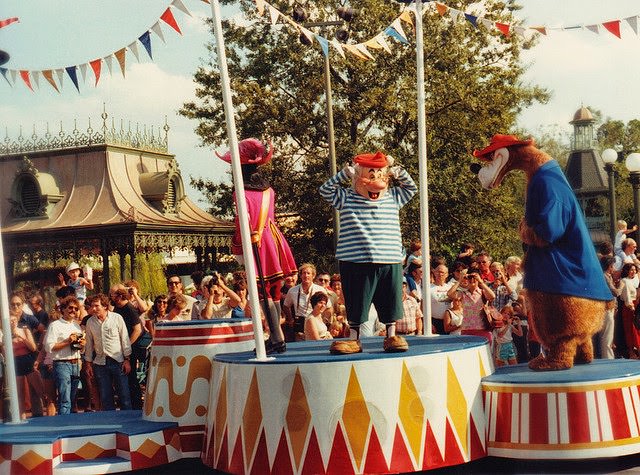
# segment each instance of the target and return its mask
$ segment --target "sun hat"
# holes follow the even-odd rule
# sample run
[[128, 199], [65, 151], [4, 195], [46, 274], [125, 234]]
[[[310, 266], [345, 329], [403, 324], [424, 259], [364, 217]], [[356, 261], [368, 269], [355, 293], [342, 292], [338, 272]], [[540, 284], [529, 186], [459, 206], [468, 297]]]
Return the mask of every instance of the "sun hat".
[[474, 157], [483, 159], [492, 152], [501, 148], [505, 148], [516, 145], [531, 145], [535, 141], [531, 138], [523, 140], [514, 135], [496, 134], [491, 139], [490, 145], [481, 150], [474, 150], [473, 155]]

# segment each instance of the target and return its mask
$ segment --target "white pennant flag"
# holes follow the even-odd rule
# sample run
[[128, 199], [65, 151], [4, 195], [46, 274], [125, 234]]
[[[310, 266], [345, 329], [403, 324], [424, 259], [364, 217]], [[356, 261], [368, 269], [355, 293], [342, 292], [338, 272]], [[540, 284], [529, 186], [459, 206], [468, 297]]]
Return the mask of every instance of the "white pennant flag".
[[495, 26], [494, 22], [485, 18], [480, 18], [480, 22], [488, 29], [494, 29], [495, 27]]
[[299, 29], [302, 34], [309, 40], [312, 45], [315, 37], [314, 33], [307, 29], [301, 26], [300, 25]]
[[513, 26], [511, 27], [514, 33], [515, 34], [522, 37], [525, 37], [526, 28], [519, 26]]
[[364, 44], [359, 43], [354, 46], [363, 54], [370, 59], [374, 60], [375, 59], [368, 50]]
[[11, 78], [11, 83], [15, 85], [17, 77], [17, 70], [9, 70]]
[[269, 11], [272, 25], [276, 24], [279, 18], [280, 14], [278, 10], [271, 6], [272, 5], [267, 4], [268, 6]]
[[402, 27], [401, 22], [399, 18], [396, 18], [392, 24], [392, 26], [397, 32], [404, 40], [407, 40], [407, 37]]
[[258, 12], [259, 16], [262, 16], [264, 13], [264, 0], [256, 0], [256, 5]]
[[165, 42], [165, 41], [160, 24], [159, 22], [156, 22], [151, 28], [152, 31], [161, 39], [164, 44]]
[[40, 88], [39, 83], [40, 76], [40, 72], [38, 71], [31, 71], [31, 78], [38, 89]]
[[331, 44], [342, 57], [343, 58], [345, 58], [345, 54], [342, 46], [336, 39], [330, 41]]
[[449, 9], [448, 11], [450, 15], [454, 21], [459, 21], [461, 16], [462, 16], [464, 20], [464, 15], [462, 11], [449, 7]]
[[381, 45], [383, 49], [389, 53], [391, 53], [391, 49], [390, 49], [389, 45], [382, 34], [379, 34], [379, 35], [375, 37], [375, 40]]
[[637, 16], [632, 16], [625, 19], [636, 35], [638, 34], [638, 16], [636, 15]]
[[585, 28], [590, 31], [596, 34], [599, 34], [599, 27], [597, 24], [594, 24], [590, 25], [585, 25]]
[[134, 42], [128, 45], [127, 47], [133, 54], [138, 62], [140, 62], [139, 58], [138, 47], [137, 43], [135, 40]]
[[110, 76], [112, 75], [112, 65], [113, 55], [109, 55], [103, 58], [108, 68]]
[[191, 13], [183, 3], [181, 0], [173, 0], [172, 4], [170, 5], [174, 6], [181, 11], [186, 14], [190, 16], [192, 16]]
[[83, 83], [86, 83], [86, 76], [87, 68], [88, 64], [86, 63], [79, 65], [79, 67], [81, 74]]
[[63, 88], [63, 84], [64, 74], [65, 70], [61, 68], [62, 69], [56, 69], [55, 71], [58, 78], [58, 81], [61, 89]]

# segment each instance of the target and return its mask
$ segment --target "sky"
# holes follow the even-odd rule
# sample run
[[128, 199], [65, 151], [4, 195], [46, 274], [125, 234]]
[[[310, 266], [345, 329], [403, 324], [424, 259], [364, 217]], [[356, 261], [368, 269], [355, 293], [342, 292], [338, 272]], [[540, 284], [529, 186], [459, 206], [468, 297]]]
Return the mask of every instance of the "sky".
[[[80, 131], [86, 130], [89, 118], [94, 129], [100, 127], [103, 103], [110, 118], [135, 128], [136, 124], [157, 127], [163, 125], [166, 115], [169, 127], [169, 151], [176, 155], [189, 197], [201, 203], [201, 195], [189, 187], [189, 177], [200, 177], [216, 181], [228, 180], [226, 165], [213, 156], [212, 150], [202, 147], [194, 130], [197, 124], [178, 115], [180, 105], [194, 98], [195, 86], [193, 75], [199, 65], [210, 55], [204, 45], [210, 38], [202, 20], [211, 15], [210, 6], [200, 0], [181, 0], [192, 16], [174, 8], [170, 9], [183, 34], [179, 34], [160, 21], [165, 43], [151, 33], [153, 60], [149, 59], [143, 47], [139, 42], [140, 63], [127, 50], [126, 75], [124, 79], [115, 60], [111, 76], [104, 64], [99, 84], [94, 88], [92, 71], [88, 70], [86, 82], [80, 77], [80, 94], [65, 75], [61, 93], [57, 93], [43, 78], [33, 93], [18, 79], [12, 87], [0, 76], [0, 140], [17, 138], [21, 125], [24, 135], [44, 135], [48, 123], [52, 133], [58, 133], [61, 121], [66, 132], [73, 130], [75, 120]], [[552, 28], [599, 24], [613, 20], [621, 20], [621, 40], [601, 27], [598, 34], [586, 29], [550, 30], [546, 36], [540, 36], [537, 46], [523, 54], [523, 61], [529, 66], [523, 81], [550, 89], [553, 97], [547, 105], [535, 105], [521, 112], [518, 125], [535, 135], [542, 130], [572, 131], [569, 121], [582, 104], [599, 109], [604, 116], [627, 121], [640, 115], [635, 109], [640, 103], [640, 89], [637, 84], [640, 77], [640, 36], [636, 35], [624, 19], [640, 14], [640, 3], [634, 0], [607, 2], [594, 0], [520, 0], [523, 9], [515, 14], [528, 26], [545, 26]], [[10, 0], [1, 0], [0, 19], [19, 17], [20, 21], [0, 29], [0, 48], [12, 55], [5, 68], [32, 70], [54, 69], [88, 62], [108, 55], [128, 45], [155, 24], [170, 4], [171, 0]], [[238, 16], [237, 8], [223, 8], [223, 17]]]

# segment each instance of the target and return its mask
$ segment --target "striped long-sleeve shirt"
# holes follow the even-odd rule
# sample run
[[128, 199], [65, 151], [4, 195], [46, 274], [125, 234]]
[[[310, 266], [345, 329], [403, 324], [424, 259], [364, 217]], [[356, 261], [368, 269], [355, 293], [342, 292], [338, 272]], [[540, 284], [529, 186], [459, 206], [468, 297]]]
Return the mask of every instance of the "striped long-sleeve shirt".
[[340, 230], [336, 254], [337, 260], [359, 263], [378, 263], [385, 264], [402, 262], [403, 256], [399, 216], [399, 210], [417, 193], [417, 186], [411, 177], [404, 169], [400, 169], [397, 177], [399, 186], [390, 187], [380, 199], [374, 200], [363, 197], [351, 188], [346, 188], [341, 184], [347, 184], [350, 180], [344, 169], [320, 186], [320, 195], [339, 211], [340, 219]]

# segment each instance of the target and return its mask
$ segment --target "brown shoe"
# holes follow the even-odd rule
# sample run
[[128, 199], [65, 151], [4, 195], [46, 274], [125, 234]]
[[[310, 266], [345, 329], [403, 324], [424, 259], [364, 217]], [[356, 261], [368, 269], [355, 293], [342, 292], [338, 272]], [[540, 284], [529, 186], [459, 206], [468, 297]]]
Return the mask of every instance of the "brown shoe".
[[362, 352], [362, 348], [361, 344], [359, 340], [340, 340], [332, 342], [330, 349], [330, 354], [351, 354], [358, 353]]
[[408, 350], [409, 346], [405, 338], [401, 336], [391, 336], [393, 337], [388, 337], [384, 339], [383, 346], [385, 352], [404, 352]]

